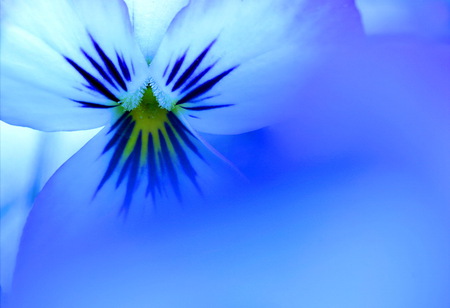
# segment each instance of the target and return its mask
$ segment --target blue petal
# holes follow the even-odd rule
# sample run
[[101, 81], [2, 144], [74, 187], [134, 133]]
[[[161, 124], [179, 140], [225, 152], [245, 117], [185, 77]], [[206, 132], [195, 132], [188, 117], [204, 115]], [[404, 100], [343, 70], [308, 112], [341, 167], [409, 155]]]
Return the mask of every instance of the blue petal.
[[[51, 211], [63, 211], [69, 215], [95, 215], [101, 213], [121, 214], [125, 215], [131, 212], [140, 213], [143, 209], [163, 206], [167, 202], [175, 201], [179, 204], [191, 198], [195, 199], [216, 189], [221, 188], [228, 181], [235, 180], [237, 176], [230, 166], [212, 153], [198, 137], [188, 129], [178, 115], [159, 108], [159, 113], [147, 121], [138, 111], [124, 112], [118, 115], [111, 126], [105, 128], [61, 168], [49, 182], [38, 198], [35, 210], [45, 216], [59, 215]], [[64, 208], [52, 209], [48, 212], [50, 203]]]

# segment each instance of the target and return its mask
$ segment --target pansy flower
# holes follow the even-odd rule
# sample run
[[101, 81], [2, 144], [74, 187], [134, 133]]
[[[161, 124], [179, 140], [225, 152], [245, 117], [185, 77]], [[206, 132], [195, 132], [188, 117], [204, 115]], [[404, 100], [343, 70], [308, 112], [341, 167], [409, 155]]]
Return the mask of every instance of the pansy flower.
[[225, 160], [204, 141], [200, 133], [237, 134], [259, 129], [281, 119], [300, 104], [295, 96], [309, 70], [335, 41], [360, 30], [352, 1], [305, 0], [285, 1], [186, 1], [59, 0], [5, 1], [3, 9], [1, 53], [2, 121], [45, 131], [80, 130], [104, 126], [102, 131], [60, 169], [41, 194], [39, 203], [70, 205], [78, 209], [85, 204], [116, 204], [123, 212], [128, 213], [131, 203], [148, 204], [160, 199], [175, 197], [180, 200], [192, 190], [200, 194], [228, 168]]

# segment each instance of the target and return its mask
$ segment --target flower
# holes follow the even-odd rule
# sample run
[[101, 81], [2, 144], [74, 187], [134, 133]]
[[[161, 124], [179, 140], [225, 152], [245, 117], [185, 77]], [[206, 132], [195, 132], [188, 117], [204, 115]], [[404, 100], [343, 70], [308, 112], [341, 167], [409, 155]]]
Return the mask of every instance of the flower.
[[[216, 157], [197, 132], [235, 134], [261, 128], [279, 119], [297, 103], [293, 97], [302, 77], [323, 51], [318, 45], [335, 38], [336, 24], [352, 25], [355, 18], [343, 21], [344, 14], [330, 15], [337, 10], [353, 12], [349, 1], [324, 1], [317, 5], [302, 1], [193, 1], [185, 8], [186, 1], [94, 1], [25, 1], [5, 2], [5, 16], [2, 23], [2, 120], [12, 124], [50, 131], [87, 129], [107, 125], [77, 156], [82, 160], [74, 168], [89, 168], [96, 180], [88, 184], [77, 182], [77, 189], [95, 200], [102, 200], [117, 190], [124, 194], [121, 208], [125, 213], [136, 196], [155, 199], [165, 195], [182, 198], [184, 189], [202, 190], [210, 180], [207, 170]], [[75, 170], [66, 167], [62, 181], [74, 181]], [[65, 189], [58, 193], [67, 194]]]
[[[293, 105], [282, 104], [284, 113], [296, 113], [295, 121], [282, 121], [284, 125], [245, 135], [252, 147], [255, 135], [277, 129], [278, 146], [271, 149], [264, 139], [254, 156], [264, 152], [272, 154], [267, 164], [259, 163], [260, 174], [274, 175], [269, 169], [286, 159], [290, 173], [275, 185], [268, 185], [256, 192], [247, 189], [245, 198], [235, 198], [233, 190], [225, 200], [200, 205], [200, 209], [190, 207], [177, 215], [152, 215], [138, 222], [132, 214], [140, 211], [146, 187], [134, 193], [126, 225], [117, 223], [116, 206], [102, 202], [115, 200], [122, 205], [126, 180], [116, 189], [108, 180], [91, 203], [91, 197], [108, 166], [100, 155], [106, 143], [97, 137], [64, 166], [41, 193], [29, 219], [23, 236], [10, 307], [177, 307], [242, 307], [279, 306], [362, 307], [371, 302], [387, 306], [419, 306], [433, 299], [432, 306], [444, 306], [448, 301], [448, 227], [448, 157], [449, 123], [445, 111], [448, 89], [442, 65], [448, 57], [414, 47], [401, 50], [390, 48], [384, 42], [373, 49], [360, 48], [336, 54], [309, 82], [306, 95], [292, 96], [307, 112], [301, 112]], [[218, 83], [217, 87], [240, 72], [243, 64]], [[169, 207], [171, 202], [158, 202], [160, 210]], [[230, 136], [222, 139], [243, 141], [242, 137]], [[271, 102], [258, 95], [264, 106]], [[197, 168], [198, 180], [206, 178]], [[230, 142], [229, 148], [236, 148], [236, 144]]]

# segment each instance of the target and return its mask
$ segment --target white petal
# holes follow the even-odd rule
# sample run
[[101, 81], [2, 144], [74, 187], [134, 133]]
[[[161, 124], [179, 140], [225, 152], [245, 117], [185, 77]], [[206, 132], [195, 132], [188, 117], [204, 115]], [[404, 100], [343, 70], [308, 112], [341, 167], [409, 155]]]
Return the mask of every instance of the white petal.
[[336, 43], [344, 36], [350, 35], [346, 32], [349, 24], [356, 25], [351, 32], [361, 33], [357, 11], [348, 1], [324, 1], [316, 2], [307, 0], [289, 1], [233, 1], [194, 1], [177, 16], [170, 28], [151, 66], [151, 73], [160, 103], [170, 107], [176, 104], [180, 111], [187, 116], [193, 127], [201, 131], [213, 133], [238, 133], [261, 128], [278, 119], [297, 103], [295, 99], [296, 92], [311, 69], [325, 52], [329, 52], [331, 43]]
[[119, 0], [109, 1], [96, 1], [92, 3], [85, 1], [21, 1], [9, 2], [5, 5], [5, 15], [2, 21], [1, 63], [2, 91], [2, 119], [10, 123], [45, 130], [70, 130], [96, 127], [105, 124], [110, 116], [109, 109], [100, 107], [117, 106], [117, 101], [128, 91], [133, 91], [138, 88], [146, 77], [147, 66], [143, 57], [133, 38], [125, 4]]
[[142, 51], [147, 61], [150, 62], [153, 58], [173, 18], [188, 2], [188, 0], [168, 0], [164, 1], [156, 0], [124, 0], [127, 4], [135, 36]]

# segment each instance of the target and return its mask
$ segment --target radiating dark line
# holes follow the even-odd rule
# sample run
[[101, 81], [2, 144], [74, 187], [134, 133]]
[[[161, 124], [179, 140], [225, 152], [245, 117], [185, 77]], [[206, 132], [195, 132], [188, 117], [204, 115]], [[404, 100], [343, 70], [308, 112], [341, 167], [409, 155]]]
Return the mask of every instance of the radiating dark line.
[[78, 91], [84, 91], [84, 89], [82, 87], [87, 88], [87, 89], [90, 89], [90, 90], [97, 91], [96, 89], [92, 87], [91, 85], [87, 84], [87, 83], [81, 82], [80, 84], [81, 84], [82, 87], [74, 87], [76, 90], [78, 90]]
[[206, 68], [195, 77], [182, 89], [180, 93], [182, 94], [197, 84], [200, 80], [202, 78], [215, 66], [215, 63], [214, 63]]
[[112, 61], [106, 54], [103, 50], [93, 38], [94, 37], [90, 36], [92, 42], [94, 46], [94, 47], [101, 58], [106, 67], [107, 67], [108, 71], [117, 83], [121, 86], [123, 90], [127, 91], [127, 87], [125, 82], [116, 67]]
[[[127, 170], [128, 171], [133, 160], [134, 150], [135, 150], [137, 146], [142, 146], [137, 144], [138, 139], [136, 139], [136, 143], [134, 145], [133, 149], [129, 155], [126, 159], [124, 164], [123, 165], [120, 173], [118, 178], [116, 182], [116, 187], [117, 189], [126, 177]], [[141, 131], [139, 131], [139, 135], [141, 135]]]
[[116, 169], [125, 149], [132, 131], [134, 127], [134, 121], [132, 125], [123, 135], [122, 135], [119, 143], [115, 149], [115, 150], [108, 166], [107, 170], [104, 175], [98, 187], [97, 188], [97, 192], [101, 189], [108, 179], [110, 178], [114, 171]]
[[126, 63], [124, 59], [116, 52], [117, 59], [123, 75], [127, 81], [131, 81], [131, 77], [130, 72]]
[[71, 59], [67, 57], [64, 57], [69, 63], [70, 64], [78, 71], [89, 84], [93, 90], [98, 92], [106, 97], [111, 100], [116, 101], [114, 102], [119, 102], [119, 99], [106, 88], [100, 81], [85, 70], [81, 67], [75, 62]]
[[125, 120], [129, 116], [129, 112], [124, 112], [118, 120], [116, 120], [116, 121], [111, 127], [107, 133], [108, 134], [114, 130], [119, 126], [121, 122]]
[[187, 51], [175, 62], [175, 63], [169, 76], [167, 80], [165, 85], [167, 86], [171, 83], [181, 67], [185, 59]]
[[103, 154], [110, 150], [117, 142], [123, 135], [130, 135], [134, 127], [134, 124], [130, 118], [128, 118], [122, 123], [118, 129], [118, 130], [113, 136], [105, 147], [102, 153]]
[[175, 152], [180, 162], [180, 164], [183, 170], [188, 177], [194, 185], [198, 190], [200, 189], [196, 180], [196, 176], [197, 174], [187, 156], [182, 146], [172, 130], [172, 129], [168, 123], [165, 123], [165, 128]]
[[[161, 151], [158, 151], [157, 154], [157, 164], [160, 170], [159, 171], [160, 176], [161, 174], [161, 179], [166, 173], [166, 168], [162, 155]], [[166, 193], [166, 185], [163, 185], [162, 187], [162, 191]]]
[[177, 102], [177, 105], [180, 105], [200, 96], [207, 92], [215, 86], [221, 80], [235, 69], [238, 67], [236, 66], [235, 66], [223, 72], [222, 73], [198, 86], [192, 90]]
[[233, 104], [225, 104], [221, 105], [218, 105], [204, 106], [186, 107], [182, 106], [183, 109], [194, 111], [200, 111], [216, 109], [218, 108], [222, 108], [226, 107], [233, 106]]
[[191, 76], [201, 63], [209, 51], [216, 41], [216, 39], [209, 44], [191, 64], [178, 79], [175, 83], [171, 91], [175, 91], [181, 87]]
[[149, 131], [148, 138], [147, 158], [148, 176], [148, 180], [149, 180], [146, 192], [146, 196], [147, 195], [151, 192], [153, 201], [155, 198], [155, 187], [157, 188], [160, 193], [159, 180], [158, 182], [157, 168], [155, 152], [154, 140], [152, 135]]
[[85, 85], [83, 84], [86, 88], [93, 91], [98, 92], [98, 90], [94, 87], [90, 85]]
[[164, 78], [170, 66], [170, 62], [169, 62], [166, 67], [163, 73], [162, 77]]
[[161, 131], [162, 130], [158, 130], [159, 139], [161, 148], [161, 152], [165, 167], [166, 165], [167, 174], [171, 183], [175, 193], [178, 199], [181, 200], [181, 196], [178, 184], [178, 179], [176, 171], [172, 161], [167, 143]]
[[88, 102], [75, 100], [71, 100], [82, 105], [81, 107], [86, 108], [96, 108], [101, 109], [114, 108], [120, 106], [119, 104], [111, 105], [106, 105], [95, 103]]
[[190, 99], [189, 103], [196, 103], [204, 101], [218, 96], [219, 95], [209, 95], [211, 96], [202, 97], [197, 99], [191, 100]]
[[102, 67], [88, 54], [82, 49], [81, 50], [84, 55], [105, 80], [117, 90], [118, 90], [117, 86], [116, 85]]
[[[130, 157], [128, 157], [123, 165], [119, 175], [116, 182], [115, 188], [117, 189], [125, 178], [125, 175], [128, 170], [129, 164], [130, 166], [131, 161]], [[131, 156], [132, 152], [130, 155]]]
[[186, 133], [187, 132], [194, 138], [196, 138], [184, 125], [173, 113], [169, 112], [167, 116], [170, 122], [175, 129], [175, 130], [183, 141], [197, 156], [203, 160], [204, 160], [197, 148]]
[[128, 212], [130, 203], [131, 203], [135, 188], [139, 169], [140, 165], [140, 160], [142, 145], [142, 132], [140, 131], [136, 141], [135, 147], [134, 147], [133, 151], [128, 159], [131, 161], [129, 168], [129, 172], [127, 185], [125, 199], [121, 210], [126, 212]]
[[167, 115], [167, 117], [170, 122], [177, 132], [179, 130], [187, 132], [189, 135], [196, 139], [197, 138], [184, 124], [173, 112], [168, 112]]

